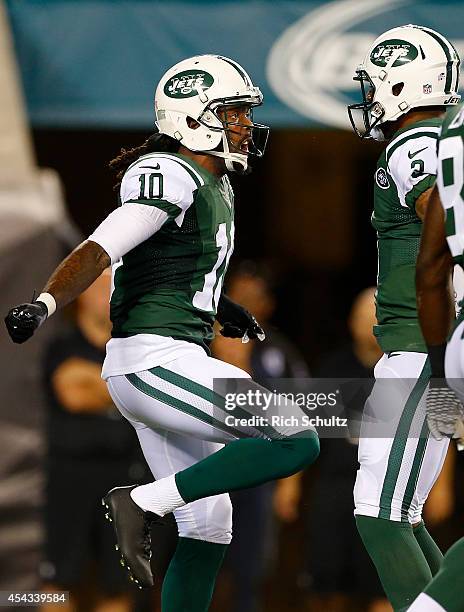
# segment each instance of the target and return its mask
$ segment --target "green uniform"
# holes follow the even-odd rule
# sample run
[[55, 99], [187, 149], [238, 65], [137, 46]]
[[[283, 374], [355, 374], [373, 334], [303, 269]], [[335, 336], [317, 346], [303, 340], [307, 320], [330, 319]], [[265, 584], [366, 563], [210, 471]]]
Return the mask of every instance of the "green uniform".
[[127, 253], [115, 267], [114, 288], [111, 299], [111, 315], [114, 338], [123, 338], [140, 334], [154, 334], [191, 342], [207, 348], [212, 338], [212, 327], [225, 273], [233, 249], [234, 231], [234, 215], [233, 192], [227, 175], [219, 179], [185, 156], [162, 153], [153, 153], [139, 158], [126, 172], [121, 185], [121, 203], [127, 207], [135, 203], [156, 207], [170, 215], [159, 231]]
[[417, 198], [434, 184], [436, 176], [437, 158], [436, 150], [441, 121], [437, 118], [414, 123], [398, 131], [379, 159], [375, 176], [374, 211], [372, 217], [372, 223], [378, 234], [378, 283], [376, 300], [378, 325], [373, 330], [383, 351], [405, 351], [426, 352], [417, 316], [415, 282], [415, 266], [419, 247], [422, 224], [414, 209]]
[[464, 268], [463, 242], [464, 238], [464, 150], [464, 106], [462, 102], [448, 113], [443, 123], [439, 146], [439, 161], [441, 172], [439, 176], [438, 185], [441, 201], [445, 211], [445, 228], [449, 247], [455, 263]]
[[[437, 182], [441, 200], [445, 213], [445, 228], [448, 244], [454, 263], [460, 265], [464, 270], [464, 140], [464, 102], [448, 112], [442, 126], [442, 131], [439, 144], [439, 157], [438, 162], [440, 170]], [[460, 302], [460, 313], [456, 323], [456, 327], [464, 318], [463, 302]]]

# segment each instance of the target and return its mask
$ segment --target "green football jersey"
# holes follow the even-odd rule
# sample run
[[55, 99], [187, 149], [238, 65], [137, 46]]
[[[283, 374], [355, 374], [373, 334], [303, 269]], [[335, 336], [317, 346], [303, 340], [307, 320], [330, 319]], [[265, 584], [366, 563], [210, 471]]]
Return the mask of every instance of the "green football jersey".
[[397, 132], [380, 157], [375, 175], [374, 208], [371, 222], [378, 235], [378, 278], [376, 298], [376, 311], [378, 324], [374, 328], [374, 333], [383, 351], [408, 351], [427, 352], [421, 333], [416, 308], [415, 269], [421, 234], [422, 224], [414, 209], [417, 198], [434, 184], [436, 178], [437, 160], [437, 142], [442, 119], [436, 118], [411, 124]]
[[462, 103], [448, 112], [442, 126], [442, 131], [439, 143], [437, 183], [441, 200], [445, 213], [445, 229], [449, 248], [455, 263], [464, 268], [464, 140], [464, 104]]
[[232, 188], [226, 175], [219, 179], [188, 158], [179, 154], [153, 153], [141, 157], [127, 169], [121, 184], [120, 199], [123, 206], [141, 204], [157, 207], [169, 215], [159, 231], [127, 253], [120, 261], [113, 265], [113, 290], [111, 298], [111, 315], [114, 338], [122, 338], [139, 334], [155, 334], [195, 343], [207, 349], [213, 335], [212, 328], [225, 274], [234, 245], [234, 201]]

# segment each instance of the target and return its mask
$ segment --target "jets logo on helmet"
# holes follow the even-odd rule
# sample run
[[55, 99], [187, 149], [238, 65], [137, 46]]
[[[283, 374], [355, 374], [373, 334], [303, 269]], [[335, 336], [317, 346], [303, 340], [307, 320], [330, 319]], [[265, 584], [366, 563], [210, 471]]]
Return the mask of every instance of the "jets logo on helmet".
[[188, 70], [177, 74], [170, 78], [164, 87], [164, 92], [168, 97], [177, 98], [184, 98], [197, 95], [211, 87], [214, 82], [213, 76], [208, 73], [203, 71]]
[[[400, 66], [415, 59], [418, 55], [418, 51], [416, 47], [407, 41], [394, 39], [392, 40], [387, 40], [375, 47], [370, 54], [370, 58], [372, 63], [378, 66], [385, 67], [389, 62], [389, 61], [394, 53], [396, 57], [395, 62], [391, 66], [394, 67]], [[399, 54], [395, 52], [399, 50]]]
[[229, 107], [247, 106], [251, 108], [262, 105], [263, 97], [259, 88], [254, 86], [249, 76], [239, 64], [228, 58], [216, 55], [202, 55], [183, 60], [167, 71], [158, 84], [155, 94], [155, 105], [156, 123], [160, 132], [176, 139], [185, 147], [196, 152], [204, 152], [224, 159], [228, 171], [245, 171], [248, 166], [248, 155], [262, 156], [267, 142], [269, 127], [254, 123], [245, 127], [250, 129], [251, 138], [247, 151], [235, 150], [229, 141], [228, 132], [241, 124], [222, 121], [220, 112]]
[[378, 37], [369, 50], [363, 62], [355, 72], [354, 80], [360, 83], [362, 102], [348, 106], [349, 117], [354, 130], [360, 137], [385, 140], [381, 127], [384, 123], [394, 121], [412, 109], [421, 107], [455, 105], [461, 100], [458, 93], [460, 60], [455, 48], [445, 37], [431, 29], [414, 25], [406, 25], [388, 31]]

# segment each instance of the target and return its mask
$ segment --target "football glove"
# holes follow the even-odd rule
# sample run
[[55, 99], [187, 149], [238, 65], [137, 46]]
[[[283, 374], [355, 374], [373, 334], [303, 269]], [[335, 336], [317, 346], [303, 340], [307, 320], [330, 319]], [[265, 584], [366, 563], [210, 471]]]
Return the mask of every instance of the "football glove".
[[216, 318], [222, 326], [220, 332], [224, 337], [235, 338], [241, 338], [243, 343], [247, 342], [251, 339], [258, 339], [262, 342], [265, 338], [265, 333], [253, 315], [243, 307], [229, 299], [225, 294], [221, 294], [218, 306]]
[[426, 416], [429, 429], [433, 437], [437, 440], [441, 440], [445, 437], [460, 437], [461, 424], [464, 413], [464, 409], [460, 401], [453, 390], [447, 385], [444, 379], [431, 378], [430, 385], [426, 398]]
[[13, 342], [21, 344], [30, 338], [38, 328], [47, 319], [48, 313], [47, 305], [40, 301], [22, 304], [11, 309], [5, 318], [5, 323], [9, 334]]

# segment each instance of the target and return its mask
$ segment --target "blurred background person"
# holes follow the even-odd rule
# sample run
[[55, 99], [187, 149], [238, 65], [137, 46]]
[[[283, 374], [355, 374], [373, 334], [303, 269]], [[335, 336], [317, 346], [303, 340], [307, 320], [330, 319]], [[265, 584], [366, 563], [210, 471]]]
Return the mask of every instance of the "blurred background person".
[[246, 260], [231, 268], [226, 278], [226, 293], [230, 299], [237, 300], [261, 322], [266, 333], [266, 341], [259, 343], [248, 343], [244, 345], [239, 341], [224, 339], [220, 334], [216, 335], [213, 347], [216, 357], [238, 366], [239, 361], [245, 365], [244, 369], [253, 371], [255, 380], [261, 384], [265, 384], [268, 379], [289, 378], [307, 378], [309, 374], [307, 365], [299, 350], [291, 340], [271, 322], [277, 306], [275, 291], [275, 280], [269, 266], [261, 262]]
[[[257, 612], [265, 610], [262, 590], [264, 582], [276, 558], [277, 534], [275, 518], [285, 521], [293, 521], [297, 517], [300, 492], [299, 482], [301, 473], [289, 478], [265, 484], [255, 488], [231, 493], [234, 511], [234, 535], [225, 562], [223, 573], [230, 577], [229, 612]], [[255, 316], [262, 326], [266, 334], [265, 342], [253, 342], [243, 343], [239, 340], [232, 340], [217, 333], [212, 345], [212, 352], [215, 357], [244, 369], [260, 384], [266, 385], [270, 379], [293, 378], [307, 378], [309, 374], [305, 361], [291, 341], [270, 323], [276, 306], [272, 277], [266, 265], [244, 261], [228, 274], [226, 292], [229, 298], [241, 304]]]
[[[316, 612], [348, 612], [355, 611], [384, 612], [391, 611], [373, 565], [358, 536], [354, 519], [353, 495], [352, 491], [358, 465], [357, 455], [358, 449], [357, 440], [353, 438], [325, 438], [321, 444], [321, 452], [316, 478], [312, 488], [307, 517], [307, 553], [308, 583], [311, 593], [308, 610]], [[354, 379], [352, 383], [342, 385], [343, 403], [348, 414], [355, 415], [361, 413], [373, 383], [356, 384], [356, 379], [372, 379], [374, 366], [382, 353], [373, 334], [373, 326], [376, 322], [375, 313], [375, 287], [370, 287], [360, 292], [353, 302], [347, 322], [351, 340], [348, 344], [327, 354], [317, 370], [317, 378], [347, 378]]]
[[[75, 306], [75, 325], [49, 341], [43, 362], [45, 387], [48, 399], [47, 439], [48, 453], [46, 472], [47, 483], [44, 516], [46, 531], [45, 558], [41, 565], [44, 592], [69, 589], [72, 599], [67, 609], [103, 612], [127, 612], [134, 609], [133, 589], [114, 549], [114, 535], [102, 512], [101, 497], [108, 489], [119, 484], [139, 481], [146, 472], [134, 430], [114, 406], [101, 375], [101, 367], [105, 354], [105, 345], [110, 336], [109, 301], [111, 275], [108, 269], [77, 300]], [[44, 612], [56, 608], [51, 604], [42, 608]]]

